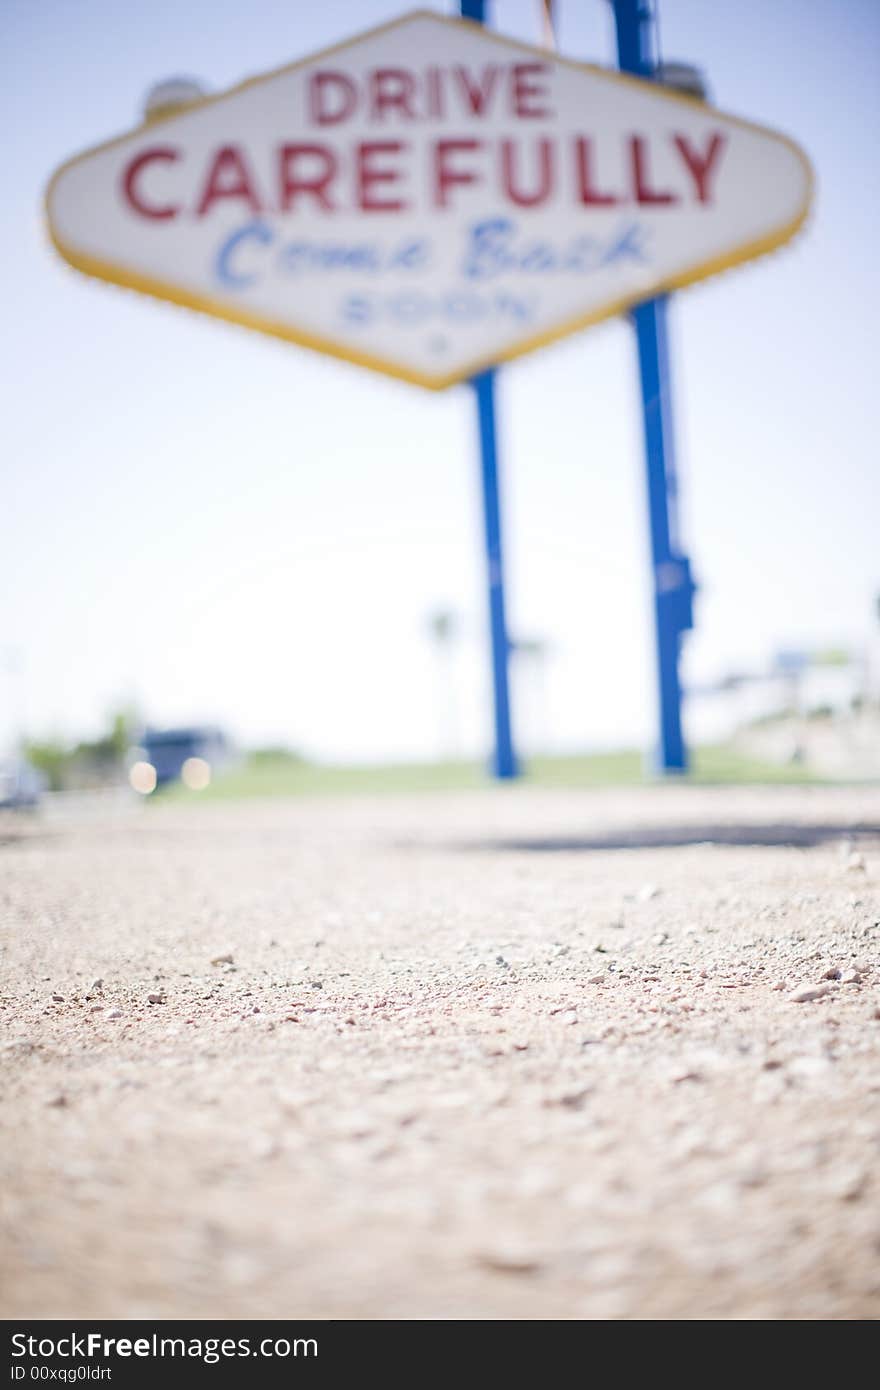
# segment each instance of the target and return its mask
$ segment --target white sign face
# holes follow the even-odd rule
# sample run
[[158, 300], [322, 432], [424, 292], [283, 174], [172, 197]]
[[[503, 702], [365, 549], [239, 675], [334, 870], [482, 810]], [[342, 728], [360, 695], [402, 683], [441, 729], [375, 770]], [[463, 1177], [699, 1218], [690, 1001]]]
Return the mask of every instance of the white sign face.
[[792, 236], [807, 215], [811, 168], [798, 148], [783, 137], [651, 84], [525, 47], [470, 23], [419, 11], [324, 53], [195, 104], [69, 161], [55, 174], [46, 197], [51, 236], [64, 258], [87, 273], [217, 315], [429, 387], [440, 388], [606, 317], [661, 291], [676, 288], [774, 248]]

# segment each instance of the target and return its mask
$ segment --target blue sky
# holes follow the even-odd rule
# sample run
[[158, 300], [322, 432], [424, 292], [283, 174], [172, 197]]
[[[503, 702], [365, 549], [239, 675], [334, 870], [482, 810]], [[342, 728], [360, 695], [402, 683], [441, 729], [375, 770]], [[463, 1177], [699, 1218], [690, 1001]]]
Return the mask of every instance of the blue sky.
[[[462, 750], [485, 749], [489, 724], [483, 576], [473, 402], [466, 386], [438, 396], [76, 276], [48, 248], [41, 222], [41, 189], [60, 160], [135, 124], [146, 88], [164, 76], [192, 72], [216, 90], [404, 12], [402, 4], [328, 0], [322, 7], [283, 0], [160, 0], [122, 5], [105, 0], [3, 0], [0, 22], [7, 54], [2, 261], [8, 330], [4, 337], [3, 585], [0, 594], [0, 744], [24, 724], [32, 735], [93, 733], [116, 702], [133, 699], [154, 722], [216, 718], [247, 742], [283, 740], [325, 758], [419, 757], [437, 752], [443, 698], [424, 628], [428, 610], [447, 605], [462, 615], [455, 678]], [[739, 666], [759, 668], [777, 647], [867, 642], [880, 580], [873, 411], [877, 267], [880, 8], [873, 0], [743, 0], [736, 4], [661, 0], [662, 52], [703, 66], [717, 106], [792, 134], [810, 155], [818, 177], [815, 215], [791, 247], [676, 296], [671, 322], [684, 532], [701, 588], [684, 670], [697, 683]], [[545, 705], [519, 680], [518, 709], [523, 736], [564, 749], [648, 740], [654, 712], [642, 459], [634, 347], [628, 325], [618, 321], [551, 347], [504, 370], [499, 391], [512, 632], [550, 642]], [[559, 0], [559, 42], [566, 56], [611, 62], [611, 16], [605, 0]], [[493, 26], [530, 42], [540, 39], [537, 0], [496, 0]]]

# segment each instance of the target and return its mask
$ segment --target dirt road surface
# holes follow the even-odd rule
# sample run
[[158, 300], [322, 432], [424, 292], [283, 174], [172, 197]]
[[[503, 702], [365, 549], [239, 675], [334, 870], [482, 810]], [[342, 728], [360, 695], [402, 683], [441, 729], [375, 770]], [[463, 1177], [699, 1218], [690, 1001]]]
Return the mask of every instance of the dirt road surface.
[[620, 792], [543, 792], [526, 787], [465, 795], [79, 810], [0, 824], [0, 899], [2, 903], [2, 1315], [51, 1317], [670, 1318], [836, 1319], [880, 1316], [880, 805], [876, 789], [654, 789]]

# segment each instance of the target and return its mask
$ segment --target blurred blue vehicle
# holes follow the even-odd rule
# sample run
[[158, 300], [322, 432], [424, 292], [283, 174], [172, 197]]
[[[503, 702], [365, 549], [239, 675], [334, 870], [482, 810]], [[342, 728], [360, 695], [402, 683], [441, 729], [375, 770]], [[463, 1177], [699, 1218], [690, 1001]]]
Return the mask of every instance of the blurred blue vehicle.
[[42, 774], [23, 758], [10, 757], [0, 760], [0, 809], [30, 809], [38, 806], [46, 787], [46, 779]]
[[231, 752], [229, 742], [221, 729], [213, 726], [197, 726], [166, 729], [147, 728], [143, 731], [137, 748], [132, 751], [128, 779], [135, 790], [144, 795], [173, 782], [182, 781], [190, 790], [201, 790], [208, 786], [215, 771], [230, 760]]

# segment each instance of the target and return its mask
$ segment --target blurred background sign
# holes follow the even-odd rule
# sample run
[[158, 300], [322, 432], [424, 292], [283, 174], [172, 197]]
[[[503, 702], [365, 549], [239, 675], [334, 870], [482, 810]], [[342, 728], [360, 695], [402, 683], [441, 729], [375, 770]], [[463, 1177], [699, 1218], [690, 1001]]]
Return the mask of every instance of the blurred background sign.
[[720, 113], [694, 97], [513, 42], [478, 26], [428, 13], [413, 13], [318, 55], [207, 98], [186, 81], [162, 85], [136, 131], [77, 156], [57, 170], [46, 197], [51, 234], [60, 253], [79, 270], [434, 388], [444, 387], [640, 302], [769, 250], [791, 237], [807, 215], [810, 169], [801, 151], [783, 136]]

